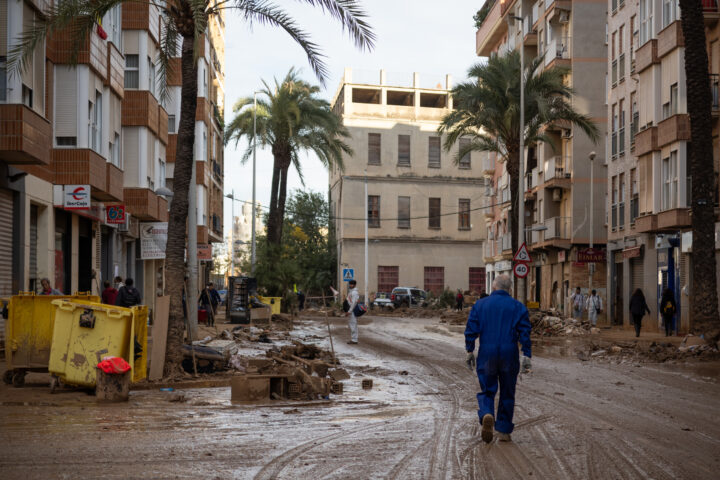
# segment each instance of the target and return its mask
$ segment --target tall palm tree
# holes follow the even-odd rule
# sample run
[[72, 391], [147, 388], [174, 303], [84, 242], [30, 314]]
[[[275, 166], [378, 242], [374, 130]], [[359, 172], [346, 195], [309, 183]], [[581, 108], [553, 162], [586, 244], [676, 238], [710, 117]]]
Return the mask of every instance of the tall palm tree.
[[704, 333], [707, 340], [713, 343], [720, 337], [720, 321], [718, 310], [714, 224], [715, 226], [714, 202], [715, 176], [709, 173], [714, 171], [711, 109], [712, 101], [710, 86], [702, 1], [694, 0], [680, 0], [681, 22], [685, 44], [685, 68], [687, 88], [687, 107], [690, 118], [692, 147], [689, 152], [690, 174], [692, 178], [691, 194], [692, 198], [692, 226], [693, 236], [692, 255], [693, 259], [691, 301], [691, 318], [693, 328], [700, 333]]
[[[256, 116], [257, 144], [270, 147], [274, 158], [271, 193], [267, 229], [267, 242], [272, 245], [281, 245], [287, 190], [287, 177], [291, 164], [303, 180], [300, 158], [300, 152], [313, 151], [325, 166], [343, 168], [343, 153], [352, 155], [352, 150], [343, 140], [351, 136], [327, 101], [317, 97], [320, 89], [300, 79], [296, 70], [291, 68], [281, 83], [275, 79], [272, 89], [265, 81], [260, 93], [265, 97], [258, 100]], [[252, 154], [253, 122], [254, 110], [252, 97], [239, 99], [233, 108], [236, 116], [226, 128], [225, 137], [226, 143], [234, 140], [236, 144], [244, 137], [248, 140], [248, 147], [241, 160], [245, 163]]]
[[[455, 161], [471, 151], [482, 151], [493, 152], [505, 158], [507, 171], [510, 177], [512, 250], [518, 251], [518, 203], [520, 144], [520, 54], [513, 50], [506, 55], [492, 57], [485, 63], [473, 65], [468, 71], [469, 81], [458, 84], [452, 91], [455, 110], [444, 117], [438, 132], [445, 135], [444, 149], [448, 152], [461, 137], [469, 138], [471, 142], [458, 151]], [[544, 132], [546, 127], [556, 122], [568, 122], [579, 128], [595, 143], [599, 137], [598, 128], [589, 117], [574, 110], [570, 102], [574, 91], [563, 83], [563, 77], [568, 71], [560, 68], [541, 70], [544, 61], [539, 57], [529, 62], [524, 69], [525, 87], [525, 133], [524, 144], [529, 147], [539, 142], [553, 142]]]
[[[97, 19], [102, 19], [112, 8], [125, 3], [144, 3], [161, 8], [161, 46], [159, 54], [159, 86], [163, 99], [167, 98], [167, 78], [172, 72], [171, 59], [180, 46], [181, 58], [181, 108], [173, 186], [173, 200], [170, 207], [165, 266], [167, 274], [167, 292], [170, 296], [170, 310], [165, 371], [165, 376], [172, 376], [180, 372], [182, 359], [182, 346], [185, 328], [182, 304], [183, 281], [186, 271], [184, 256], [186, 224], [188, 213], [188, 192], [192, 174], [193, 162], [195, 114], [197, 103], [197, 55], [200, 37], [207, 32], [209, 18], [223, 10], [236, 10], [249, 25], [259, 24], [282, 28], [304, 51], [313, 70], [322, 83], [327, 77], [327, 70], [319, 48], [286, 12], [267, 0], [167, 0], [161, 3], [150, 0], [64, 0], [49, 7], [33, 26], [23, 33], [10, 53], [8, 69], [17, 71], [28, 67], [34, 50], [44, 39], [60, 32], [70, 32], [79, 50], [94, 29]], [[366, 21], [366, 15], [357, 0], [298, 0], [309, 6], [319, 8], [339, 22], [360, 49], [372, 49], [375, 37]]]

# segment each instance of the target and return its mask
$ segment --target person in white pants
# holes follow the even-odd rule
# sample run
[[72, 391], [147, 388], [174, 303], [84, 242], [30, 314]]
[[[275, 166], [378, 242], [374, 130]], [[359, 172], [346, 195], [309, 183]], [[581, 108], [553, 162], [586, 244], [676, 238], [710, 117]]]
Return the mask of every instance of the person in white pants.
[[347, 301], [350, 306], [349, 310], [345, 315], [350, 317], [348, 323], [351, 335], [351, 340], [346, 343], [351, 344], [358, 344], [358, 334], [357, 319], [354, 314], [354, 309], [359, 300], [359, 293], [356, 287], [357, 283], [355, 280], [351, 280], [348, 285], [349, 287], [349, 291], [347, 297]]
[[592, 326], [596, 326], [597, 322], [597, 318], [598, 314], [602, 312], [602, 299], [597, 295], [596, 290], [592, 290], [591, 295], [586, 302], [586, 309], [588, 312], [588, 317], [590, 321]]

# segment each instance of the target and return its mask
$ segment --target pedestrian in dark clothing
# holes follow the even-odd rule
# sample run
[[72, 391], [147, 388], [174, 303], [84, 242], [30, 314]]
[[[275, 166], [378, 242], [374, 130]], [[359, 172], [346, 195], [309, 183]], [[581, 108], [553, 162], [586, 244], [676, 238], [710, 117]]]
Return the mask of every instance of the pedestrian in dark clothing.
[[666, 336], [670, 336], [672, 334], [673, 326], [673, 320], [677, 312], [677, 308], [673, 291], [666, 287], [663, 291], [660, 304], [661, 314], [664, 326]]
[[301, 311], [304, 309], [304, 305], [306, 296], [305, 295], [302, 291], [298, 291], [297, 295], [298, 301], [298, 310]]
[[199, 302], [207, 314], [207, 324], [210, 326], [214, 325], [214, 318], [212, 304], [212, 296], [210, 292], [209, 285], [207, 285], [200, 294], [199, 298]]
[[211, 305], [212, 303], [213, 314], [217, 313], [217, 306], [221, 303], [222, 299], [221, 299], [220, 295], [214, 287], [214, 285], [211, 281], [207, 285], [210, 295]]
[[652, 314], [647, 304], [642, 290], [638, 287], [633, 294], [630, 300], [629, 307], [636, 333], [636, 337], [639, 337], [641, 328], [641, 322], [645, 313]]
[[464, 304], [464, 296], [461, 291], [462, 290], [458, 290], [458, 292], [456, 296], [456, 310], [460, 312], [462, 312]]
[[134, 282], [132, 278], [127, 278], [124, 283], [124, 285], [119, 290], [114, 305], [128, 308], [136, 305], [140, 305], [142, 301], [140, 293], [134, 286]]
[[104, 281], [104, 289], [101, 295], [102, 303], [111, 305], [115, 305], [116, 299], [118, 294], [118, 290], [111, 285], [109, 281]]

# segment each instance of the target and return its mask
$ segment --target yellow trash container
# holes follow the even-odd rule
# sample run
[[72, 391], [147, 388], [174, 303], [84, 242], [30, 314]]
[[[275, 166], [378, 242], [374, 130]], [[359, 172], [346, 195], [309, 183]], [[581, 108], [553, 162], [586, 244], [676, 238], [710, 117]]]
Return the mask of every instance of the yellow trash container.
[[260, 301], [266, 305], [270, 306], [271, 310], [271, 314], [281, 314], [281, 305], [282, 297], [267, 297], [259, 296]]
[[18, 387], [23, 385], [25, 376], [28, 371], [36, 371], [47, 372], [55, 317], [52, 301], [63, 299], [75, 300], [83, 302], [99, 302], [101, 298], [87, 293], [77, 293], [71, 296], [67, 295], [60, 296], [54, 295], [37, 295], [33, 292], [22, 292], [11, 297], [8, 306], [8, 318], [6, 322], [6, 350], [5, 354], [7, 369], [4, 376], [4, 381]]
[[97, 364], [106, 356], [123, 357], [132, 367], [132, 381], [138, 381], [146, 377], [147, 355], [147, 306], [127, 308], [107, 305], [95, 302], [81, 302], [70, 300], [57, 300], [52, 302], [55, 309], [55, 328], [53, 333], [48, 370], [54, 377], [51, 389], [57, 387], [57, 380], [66, 384], [93, 388], [96, 384], [96, 374]]

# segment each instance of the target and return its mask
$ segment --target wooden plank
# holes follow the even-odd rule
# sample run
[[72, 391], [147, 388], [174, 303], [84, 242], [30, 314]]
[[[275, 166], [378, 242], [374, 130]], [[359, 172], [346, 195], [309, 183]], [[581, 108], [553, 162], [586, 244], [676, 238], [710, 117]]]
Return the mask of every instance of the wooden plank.
[[155, 312], [152, 330], [152, 339], [153, 341], [150, 360], [151, 359], [149, 375], [149, 380], [153, 381], [162, 378], [163, 374], [168, 329], [170, 296], [162, 296], [156, 298]]

